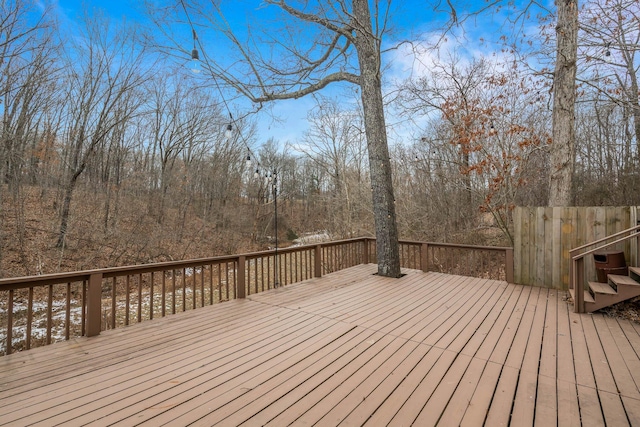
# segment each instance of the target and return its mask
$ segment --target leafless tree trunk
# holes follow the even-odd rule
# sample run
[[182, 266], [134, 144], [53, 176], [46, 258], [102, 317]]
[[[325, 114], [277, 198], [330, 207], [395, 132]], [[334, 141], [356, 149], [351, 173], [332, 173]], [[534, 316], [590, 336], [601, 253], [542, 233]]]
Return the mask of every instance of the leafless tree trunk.
[[550, 152], [550, 188], [548, 206], [570, 206], [572, 202], [572, 182], [574, 170], [575, 144], [575, 113], [576, 91], [577, 49], [578, 19], [578, 0], [556, 0], [557, 10], [557, 24], [556, 28], [557, 44], [553, 92], [554, 96], [553, 105], [552, 142]]
[[360, 78], [361, 96], [364, 113], [365, 130], [367, 138], [372, 189], [378, 263], [378, 274], [389, 277], [400, 277], [400, 266], [398, 236], [392, 175], [387, 139], [381, 84], [381, 57], [380, 40], [375, 37], [372, 26], [368, 0], [353, 0], [353, 11], [356, 36], [354, 42], [357, 51], [360, 68]]

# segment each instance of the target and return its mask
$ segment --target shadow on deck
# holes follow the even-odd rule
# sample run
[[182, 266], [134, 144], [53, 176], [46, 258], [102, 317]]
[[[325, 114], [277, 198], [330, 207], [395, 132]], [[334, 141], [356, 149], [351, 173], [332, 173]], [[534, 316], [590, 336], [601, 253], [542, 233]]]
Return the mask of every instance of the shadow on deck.
[[373, 276], [376, 267], [370, 263], [233, 301], [104, 332], [98, 337], [76, 339], [0, 358], [0, 425], [164, 425], [389, 425], [581, 425], [640, 425], [640, 325], [599, 315], [576, 315], [564, 300], [564, 291], [514, 285], [505, 282], [409, 270], [401, 280]]

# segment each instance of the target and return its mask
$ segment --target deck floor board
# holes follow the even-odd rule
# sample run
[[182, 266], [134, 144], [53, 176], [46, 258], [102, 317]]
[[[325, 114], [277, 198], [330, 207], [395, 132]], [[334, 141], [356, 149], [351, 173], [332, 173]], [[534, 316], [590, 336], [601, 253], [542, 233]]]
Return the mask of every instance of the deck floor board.
[[409, 425], [474, 426], [569, 426], [640, 425], [640, 325], [598, 314], [576, 315], [561, 291], [514, 285], [506, 282], [408, 270], [401, 280], [375, 276], [376, 266], [370, 263], [235, 300], [104, 332], [98, 337], [75, 339], [0, 358], [0, 425], [121, 425], [284, 426], [288, 425], [351, 426]]

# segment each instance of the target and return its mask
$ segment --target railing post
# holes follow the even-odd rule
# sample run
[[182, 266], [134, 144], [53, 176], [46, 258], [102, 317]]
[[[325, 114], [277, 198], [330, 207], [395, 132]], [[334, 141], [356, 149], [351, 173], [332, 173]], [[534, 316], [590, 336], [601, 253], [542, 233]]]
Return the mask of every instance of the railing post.
[[428, 243], [423, 243], [421, 244], [420, 253], [420, 264], [421, 270], [425, 273], [429, 271], [428, 268]]
[[240, 255], [238, 258], [238, 264], [236, 278], [236, 299], [242, 299], [246, 298], [246, 277], [245, 272], [246, 260], [246, 256]]
[[86, 336], [90, 337], [99, 335], [101, 331], [101, 305], [102, 283], [102, 273], [92, 273], [89, 278], [87, 298], [87, 319]]
[[573, 288], [574, 288], [574, 312], [578, 313], [582, 313], [585, 311], [584, 308], [584, 257], [581, 257], [573, 261], [573, 265], [575, 270], [573, 276], [575, 280]]
[[640, 267], [640, 230], [636, 230], [636, 246], [635, 251], [636, 249], [636, 254], [635, 267]]
[[322, 246], [319, 244], [315, 246], [314, 257], [314, 277], [318, 278], [322, 277]]
[[514, 248], [507, 248], [505, 252], [505, 279], [507, 283], [514, 283]]
[[368, 264], [370, 259], [369, 252], [369, 240], [368, 238], [364, 238], [363, 241], [363, 255], [364, 261], [363, 259], [363, 264]]

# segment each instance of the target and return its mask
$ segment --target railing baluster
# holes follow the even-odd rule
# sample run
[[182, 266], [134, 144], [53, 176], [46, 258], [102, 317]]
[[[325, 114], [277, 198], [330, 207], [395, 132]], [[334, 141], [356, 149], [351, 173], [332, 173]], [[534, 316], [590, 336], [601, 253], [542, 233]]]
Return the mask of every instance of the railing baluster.
[[182, 268], [182, 312], [186, 312], [186, 301], [187, 297], [186, 290], [186, 268]]
[[137, 321], [139, 324], [142, 320], [142, 273], [138, 274], [138, 298], [137, 317]]
[[8, 312], [7, 322], [6, 347], [5, 354], [12, 354], [12, 340], [13, 336], [12, 332], [13, 326], [13, 309], [14, 291], [12, 288], [9, 293], [7, 308]]
[[86, 336], [86, 326], [87, 318], [86, 320], [87, 294], [87, 281], [83, 279], [81, 286], [82, 286], [81, 293], [82, 297], [81, 306], [82, 307], [81, 312], [81, 336]]
[[201, 303], [201, 308], [205, 306], [205, 294], [204, 275], [204, 266], [203, 264], [200, 268], [200, 274], [201, 294], [201, 299], [200, 297]]
[[209, 287], [210, 293], [209, 297], [210, 305], [214, 305], [214, 290], [213, 269], [213, 264], [208, 264], [209, 270]]
[[126, 290], [125, 311], [125, 324], [127, 327], [130, 323], [130, 276], [128, 273], [126, 276]]
[[53, 295], [53, 285], [48, 285], [47, 306], [47, 321], [46, 340], [46, 344], [51, 344], [52, 315]]
[[151, 320], [153, 319], [154, 307], [154, 273], [153, 270], [150, 274], [150, 278], [149, 297], [149, 319]]
[[253, 261], [254, 267], [253, 272], [254, 270], [254, 288], [256, 295], [259, 291], [258, 290], [258, 263], [260, 259], [261, 258], [254, 258]]
[[161, 317], [165, 317], [166, 313], [166, 273], [164, 270], [162, 273], [161, 290], [162, 288], [161, 303]]
[[111, 315], [111, 328], [114, 329], [116, 328], [116, 313], [117, 307], [116, 303], [117, 295], [117, 278], [114, 276], [112, 279], [112, 294]]
[[228, 261], [224, 263], [225, 278], [225, 282], [224, 285], [227, 296], [227, 301], [229, 301], [229, 263]]
[[176, 296], [176, 270], [172, 268], [172, 314], [176, 314]]
[[71, 283], [67, 281], [66, 286], [66, 303], [65, 326], [65, 340], [69, 340], [70, 338], [71, 311]]
[[27, 312], [26, 345], [26, 349], [31, 349], [31, 335], [32, 331], [33, 311], [33, 296], [34, 290], [31, 286], [28, 291], [28, 303]]
[[193, 298], [192, 309], [196, 310], [197, 306], [197, 291], [196, 268], [195, 266], [191, 268], [193, 280], [192, 279], [193, 291]]

